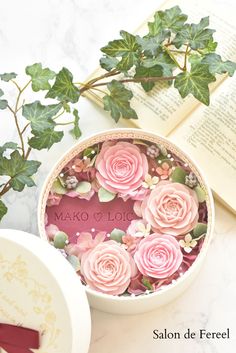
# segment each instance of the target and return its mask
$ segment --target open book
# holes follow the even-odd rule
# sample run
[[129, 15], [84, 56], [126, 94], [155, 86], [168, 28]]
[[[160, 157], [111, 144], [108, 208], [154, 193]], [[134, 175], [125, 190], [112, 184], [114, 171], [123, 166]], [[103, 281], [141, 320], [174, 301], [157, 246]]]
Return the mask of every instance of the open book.
[[[122, 120], [125, 125], [137, 127], [161, 134], [171, 139], [191, 156], [200, 166], [206, 176], [211, 187], [216, 196], [232, 211], [236, 213], [236, 189], [235, 185], [236, 179], [236, 75], [232, 79], [222, 75], [210, 86], [211, 92], [211, 103], [209, 107], [204, 106], [192, 97], [188, 97], [183, 100], [176, 89], [158, 83], [152, 91], [147, 93], [143, 90], [140, 84], [129, 84], [134, 94], [131, 105], [135, 108], [139, 118], [138, 120]], [[218, 43], [218, 53], [225, 59], [236, 61], [236, 37], [235, 10], [221, 2], [209, 0], [190, 1], [178, 0], [180, 1], [167, 0], [160, 9], [164, 9], [179, 5], [184, 13], [188, 14], [191, 22], [198, 22], [201, 17], [210, 15], [210, 28], [216, 29], [215, 39]], [[103, 94], [96, 91], [88, 91], [85, 95], [100, 105], [103, 105], [102, 100]], [[134, 33], [139, 34], [147, 33], [147, 21]], [[99, 68], [91, 75], [90, 79], [103, 73], [103, 69]], [[152, 16], [148, 20], [152, 20]]]

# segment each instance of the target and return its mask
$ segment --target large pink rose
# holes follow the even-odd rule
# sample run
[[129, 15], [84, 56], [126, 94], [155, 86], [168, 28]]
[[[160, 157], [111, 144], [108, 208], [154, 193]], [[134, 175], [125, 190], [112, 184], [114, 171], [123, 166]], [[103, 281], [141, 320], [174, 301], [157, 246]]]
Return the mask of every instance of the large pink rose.
[[96, 159], [97, 177], [98, 181], [102, 187], [111, 192], [125, 194], [132, 192], [141, 186], [146, 174], [148, 173], [148, 162], [146, 157], [137, 146], [128, 142], [120, 141], [112, 145], [108, 143], [104, 143], [102, 148]]
[[148, 236], [141, 241], [137, 250], [134, 256], [134, 259], [139, 270], [143, 275], [148, 276], [155, 278], [161, 279], [166, 278], [170, 276], [176, 272], [180, 266], [183, 260], [183, 255], [180, 246], [178, 242], [173, 236], [165, 234], [161, 234], [153, 233], [152, 235]]
[[87, 252], [82, 256], [81, 263], [81, 272], [86, 282], [91, 288], [104, 293], [114, 295], [118, 295], [124, 293], [127, 288], [128, 287], [132, 277], [136, 275], [137, 271], [134, 261], [130, 254], [119, 244], [112, 240], [98, 244], [94, 249]]
[[164, 181], [159, 183], [149, 196], [142, 203], [141, 208], [142, 216], [152, 227], [153, 231], [170, 234], [176, 236], [187, 233], [192, 230], [198, 221], [198, 202], [196, 194], [193, 190], [182, 184], [178, 183], [172, 183], [168, 181]]

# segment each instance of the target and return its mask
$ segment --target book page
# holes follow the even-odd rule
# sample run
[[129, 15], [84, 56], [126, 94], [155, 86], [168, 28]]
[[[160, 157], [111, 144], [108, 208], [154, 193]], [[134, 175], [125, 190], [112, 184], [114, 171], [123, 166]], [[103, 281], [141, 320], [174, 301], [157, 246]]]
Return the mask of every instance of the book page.
[[236, 75], [233, 78], [226, 80], [213, 96], [211, 107], [205, 107], [202, 106], [193, 113], [190, 118], [175, 131], [169, 137], [194, 158], [198, 162], [206, 176], [211, 187], [216, 194], [236, 212], [236, 189], [235, 185], [236, 177]]
[[[201, 104], [192, 97], [187, 97], [183, 100], [180, 96], [177, 90], [173, 87], [167, 87], [166, 83], [158, 83], [152, 91], [147, 93], [143, 90], [140, 84], [128, 84], [134, 94], [131, 105], [136, 111], [139, 117], [139, 120], [123, 120], [124, 125], [131, 125], [155, 132], [166, 136], [170, 133]], [[222, 8], [223, 4], [216, 1], [208, 0], [199, 0], [181, 1], [167, 0], [160, 9], [169, 8], [176, 5], [180, 6], [183, 12], [189, 15], [188, 21], [193, 22], [198, 22], [202, 17], [210, 15], [210, 27], [216, 29], [215, 39], [219, 42], [218, 51], [224, 58], [233, 59], [236, 53], [236, 30], [232, 24], [234, 23], [233, 16], [234, 12], [230, 6]], [[86, 96], [95, 101], [102, 106], [102, 98], [103, 94], [97, 91], [86, 92]], [[143, 34], [147, 32], [147, 21], [134, 33]], [[211, 87], [212, 92], [226, 77], [222, 75]], [[91, 75], [93, 77], [99, 75], [106, 71], [99, 69]], [[151, 16], [148, 20], [152, 20]]]

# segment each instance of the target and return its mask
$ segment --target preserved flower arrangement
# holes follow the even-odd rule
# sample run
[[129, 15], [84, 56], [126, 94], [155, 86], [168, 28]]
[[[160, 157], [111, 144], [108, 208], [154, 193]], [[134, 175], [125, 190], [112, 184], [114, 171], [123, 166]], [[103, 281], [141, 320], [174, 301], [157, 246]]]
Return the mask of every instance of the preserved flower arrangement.
[[86, 148], [65, 165], [53, 183], [47, 199], [45, 218], [45, 231], [48, 239], [67, 259], [75, 268], [83, 283], [96, 291], [115, 296], [126, 295], [136, 296], [156, 292], [177, 281], [193, 264], [200, 252], [207, 232], [208, 212], [204, 187], [188, 163], [183, 160], [162, 143], [158, 144], [143, 139], [127, 138], [116, 138], [97, 143]]

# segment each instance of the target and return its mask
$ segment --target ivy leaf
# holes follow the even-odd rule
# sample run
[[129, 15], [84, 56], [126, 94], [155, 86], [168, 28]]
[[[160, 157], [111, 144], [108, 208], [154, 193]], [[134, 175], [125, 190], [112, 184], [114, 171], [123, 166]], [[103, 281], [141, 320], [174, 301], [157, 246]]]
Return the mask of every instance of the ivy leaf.
[[207, 44], [207, 46], [203, 49], [201, 49], [201, 54], [204, 55], [208, 54], [209, 53], [215, 52], [216, 49], [218, 44], [217, 42], [214, 42], [213, 37]]
[[22, 114], [26, 119], [30, 121], [32, 130], [36, 131], [41, 132], [47, 129], [53, 128], [56, 125], [52, 118], [54, 116], [58, 113], [62, 106], [62, 104], [60, 103], [46, 106], [41, 104], [38, 100], [34, 102], [29, 104], [25, 104], [23, 107]]
[[11, 142], [7, 142], [2, 146], [0, 146], [0, 155], [1, 155], [8, 149], [16, 150], [18, 147], [17, 143]]
[[108, 56], [105, 56], [100, 59], [100, 66], [107, 71], [111, 71], [112, 69], [116, 67], [119, 62], [119, 60], [117, 58]]
[[[159, 65], [157, 65], [149, 68], [141, 66], [137, 67], [135, 76], [134, 76], [135, 78], [140, 77], [147, 77], [145, 78], [154, 77], [161, 77], [163, 74], [163, 70], [161, 66]], [[141, 82], [142, 87], [143, 87], [146, 92], [150, 91], [155, 85], [155, 83], [153, 82]]]
[[161, 18], [160, 17], [158, 12], [157, 11], [154, 15], [154, 21], [152, 22], [148, 22], [148, 27], [149, 31], [148, 36], [155, 36], [163, 29], [162, 22]]
[[26, 185], [30, 187], [34, 186], [35, 184], [31, 176], [36, 173], [41, 163], [37, 161], [32, 160], [28, 161], [23, 158], [20, 154], [18, 150], [11, 152], [10, 159], [0, 156], [0, 175], [6, 175], [11, 177], [10, 186], [16, 191], [22, 191]]
[[102, 48], [101, 49], [102, 52], [111, 57], [120, 57], [122, 58], [120, 62], [116, 65], [117, 69], [121, 70], [122, 71], [126, 71], [130, 69], [133, 65], [137, 64], [139, 59], [138, 52], [139, 46], [136, 40], [135, 36], [125, 31], [121, 31], [120, 34], [123, 39], [116, 40], [112, 41], [109, 42], [108, 45]]
[[12, 73], [8, 73], [0, 74], [0, 79], [6, 82], [7, 82], [17, 77], [17, 74], [13, 72]]
[[56, 73], [52, 71], [48, 68], [43, 69], [41, 63], [36, 63], [34, 64], [26, 67], [25, 71], [27, 75], [31, 76], [32, 82], [32, 90], [36, 92], [40, 90], [47, 90], [51, 88], [51, 86], [48, 81], [53, 79], [56, 75]]
[[7, 208], [3, 202], [2, 201], [1, 199], [0, 202], [0, 222], [4, 216], [7, 212], [8, 209]]
[[209, 91], [208, 84], [215, 81], [215, 77], [209, 72], [208, 65], [196, 64], [192, 64], [190, 72], [184, 72], [177, 75], [174, 85], [178, 90], [182, 98], [185, 98], [188, 94], [192, 94], [198, 100], [206, 105], [209, 105]]
[[205, 17], [201, 19], [200, 23], [196, 24], [187, 24], [177, 33], [175, 39], [173, 40], [173, 44], [177, 47], [175, 48], [179, 48], [184, 44], [189, 44], [191, 48], [195, 50], [205, 48], [208, 44], [208, 43], [213, 41], [213, 39], [212, 35], [216, 31], [205, 27], [209, 26], [209, 17]]
[[176, 66], [175, 62], [172, 60], [168, 53], [164, 52], [159, 54], [154, 58], [148, 58], [143, 61], [142, 64], [145, 67], [150, 68], [157, 65], [161, 66], [163, 70], [163, 76], [169, 77], [167, 76], [172, 76], [173, 70]]
[[45, 130], [40, 132], [36, 131], [32, 131], [32, 132], [34, 136], [28, 142], [31, 147], [36, 149], [39, 150], [43, 149], [45, 148], [50, 149], [53, 144], [59, 142], [60, 142], [63, 137], [64, 133], [61, 131], [56, 131], [53, 129], [47, 129]]
[[75, 139], [77, 139], [81, 137], [82, 133], [79, 126], [79, 120], [80, 118], [78, 114], [78, 110], [76, 109], [73, 110], [74, 120], [74, 126], [73, 128], [70, 132]]
[[[6, 108], [8, 104], [7, 100], [2, 100], [1, 98], [0, 102], [0, 109], [2, 110], [6, 109]], [[0, 97], [1, 97], [5, 94], [4, 93], [0, 88]]]
[[161, 21], [163, 28], [167, 28], [176, 33], [177, 32], [181, 30], [188, 17], [187, 15], [183, 14], [179, 6], [175, 6], [171, 8], [164, 11], [158, 11], [158, 15]]
[[210, 73], [214, 75], [217, 73], [219, 74], [226, 73], [228, 72], [229, 76], [231, 76], [232, 77], [236, 69], [236, 63], [228, 60], [226, 61], [222, 61], [221, 56], [214, 53], [209, 53], [211, 54], [206, 55], [201, 62], [201, 63], [208, 64]]
[[138, 118], [136, 112], [132, 109], [130, 105], [130, 101], [133, 96], [133, 93], [129, 90], [121, 83], [115, 80], [112, 80], [107, 86], [107, 87], [110, 92], [109, 96], [107, 93], [103, 98], [104, 108], [104, 110], [111, 112], [111, 116], [117, 123], [121, 116], [122, 117], [126, 119], [136, 119]]
[[73, 76], [70, 71], [66, 68], [65, 67], [56, 75], [56, 79], [54, 84], [48, 92], [46, 96], [46, 98], [56, 98], [61, 101], [69, 102], [74, 103], [78, 102], [80, 94], [79, 90], [73, 83]]
[[159, 33], [154, 36], [150, 37], [147, 37], [149, 36], [143, 38], [139, 36], [136, 36], [137, 43], [139, 44], [144, 52], [145, 55], [150, 56], [156, 56], [158, 52], [162, 48], [161, 45], [165, 39], [170, 37], [170, 31], [165, 30], [161, 30]]

